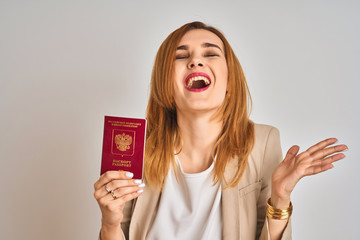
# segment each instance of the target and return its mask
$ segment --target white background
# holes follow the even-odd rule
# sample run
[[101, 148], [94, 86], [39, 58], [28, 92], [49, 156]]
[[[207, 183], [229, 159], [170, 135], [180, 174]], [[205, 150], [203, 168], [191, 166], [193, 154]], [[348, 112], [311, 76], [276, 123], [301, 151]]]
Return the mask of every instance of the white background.
[[256, 122], [274, 125], [280, 129], [284, 154], [293, 143], [304, 149], [323, 138], [335, 136], [350, 148], [345, 159], [328, 172], [301, 180], [293, 194], [293, 235], [295, 240], [342, 239], [357, 239], [359, 208], [359, 182], [357, 178], [360, 156], [358, 145], [359, 129], [359, 106], [360, 5], [358, 1], [343, 0], [333, 1], [202, 1], [124, 1], [116, 0], [48, 1], [2, 0], [0, 4], [0, 172], [1, 195], [0, 200], [0, 239], [96, 239], [100, 227], [101, 215], [93, 194], [93, 184], [99, 176], [102, 145], [103, 115], [144, 117], [149, 91], [149, 82], [155, 54], [161, 43], [170, 32], [190, 21], [199, 20], [219, 28], [229, 40], [245, 71], [253, 98], [252, 119]]

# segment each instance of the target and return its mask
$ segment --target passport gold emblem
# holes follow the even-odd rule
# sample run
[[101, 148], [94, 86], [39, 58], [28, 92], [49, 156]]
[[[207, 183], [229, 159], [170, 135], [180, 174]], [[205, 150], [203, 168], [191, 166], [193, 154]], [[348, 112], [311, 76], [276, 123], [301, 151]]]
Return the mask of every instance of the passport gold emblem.
[[124, 132], [123, 134], [119, 134], [115, 136], [115, 140], [116, 146], [119, 151], [125, 151], [129, 149], [132, 142], [132, 137], [130, 135], [126, 135]]

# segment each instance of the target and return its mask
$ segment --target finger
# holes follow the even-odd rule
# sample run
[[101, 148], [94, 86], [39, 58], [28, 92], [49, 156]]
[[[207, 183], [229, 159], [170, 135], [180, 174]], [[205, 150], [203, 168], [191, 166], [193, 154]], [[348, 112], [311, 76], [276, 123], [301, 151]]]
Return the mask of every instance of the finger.
[[[135, 195], [139, 195], [142, 193], [145, 186], [145, 184], [143, 183], [136, 186], [126, 187], [125, 187], [114, 190], [98, 198], [96, 198], [100, 206], [105, 207], [109, 205], [109, 201], [113, 201], [119, 199], [123, 199], [127, 194], [133, 195], [136, 197]], [[122, 202], [125, 203], [126, 201]], [[121, 205], [121, 200], [120, 203]]]
[[[134, 187], [127, 187], [115, 190], [110, 193], [107, 194], [98, 200], [99, 204], [103, 207], [109, 206], [110, 203], [112, 205], [116, 203], [117, 206], [123, 204], [127, 201], [130, 201], [127, 199], [132, 199], [140, 195], [143, 191], [144, 186], [145, 188], [145, 183], [140, 186]], [[133, 197], [133, 198], [129, 198], [128, 194], [129, 195]], [[117, 202], [112, 202], [115, 201]]]
[[136, 179], [132, 179], [130, 180], [113, 180], [95, 191], [94, 194], [95, 199], [99, 199], [110, 193], [112, 193], [110, 192], [119, 188], [126, 187], [130, 187], [139, 186], [142, 182], [142, 180]]
[[311, 156], [314, 160], [321, 159], [322, 159], [332, 154], [336, 153], [341, 152], [348, 149], [346, 145], [335, 145], [337, 146], [330, 147], [323, 149], [317, 151], [312, 154]]
[[339, 153], [328, 157], [324, 159], [321, 159], [314, 161], [312, 165], [315, 166], [320, 165], [331, 164], [344, 158], [345, 158], [345, 154], [341, 153]]
[[110, 194], [103, 198], [98, 201], [99, 204], [101, 208], [102, 209], [118, 214], [122, 214], [122, 213], [125, 203], [140, 196], [143, 193], [141, 192], [135, 191], [137, 192], [132, 192], [119, 198], [115, 198], [115, 200]]
[[305, 174], [306, 176], [318, 174], [322, 172], [326, 171], [334, 167], [333, 164], [329, 163], [330, 164], [323, 164], [311, 167], [310, 166], [307, 170], [306, 168]]
[[112, 199], [122, 198], [127, 195], [130, 194], [137, 192], [135, 193], [141, 193], [146, 184], [143, 183], [137, 186], [131, 187], [127, 187], [119, 188], [115, 190], [114, 190], [112, 194], [109, 194], [114, 198]]
[[312, 175], [320, 173], [328, 170], [334, 167], [333, 163], [342, 159], [345, 158], [345, 154], [341, 153], [339, 153], [334, 155], [333, 155], [326, 158], [315, 161], [311, 166], [306, 169], [305, 174], [308, 175]]
[[305, 151], [309, 153], [310, 154], [311, 154], [322, 149], [323, 149], [328, 146], [337, 142], [338, 140], [335, 138], [329, 138], [327, 139], [326, 139], [312, 146]]
[[109, 191], [118, 189], [119, 188], [132, 186], [136, 186], [142, 183], [142, 180], [138, 179], [131, 179], [129, 180], [113, 180], [105, 185], [104, 188], [106, 190], [105, 188], [107, 188]]
[[291, 147], [288, 151], [284, 159], [284, 162], [288, 161], [293, 158], [298, 154], [300, 148], [298, 147], [300, 146], [295, 145]]
[[94, 185], [94, 189], [96, 190], [100, 188], [109, 182], [113, 180], [123, 180], [130, 179], [133, 177], [133, 173], [128, 172], [120, 170], [121, 171], [108, 171], [101, 175], [99, 179]]
[[142, 194], [143, 191], [138, 191], [134, 192], [127, 194], [120, 198], [116, 199], [116, 201], [117, 201], [121, 204], [125, 204], [125, 203], [134, 199], [138, 197]]

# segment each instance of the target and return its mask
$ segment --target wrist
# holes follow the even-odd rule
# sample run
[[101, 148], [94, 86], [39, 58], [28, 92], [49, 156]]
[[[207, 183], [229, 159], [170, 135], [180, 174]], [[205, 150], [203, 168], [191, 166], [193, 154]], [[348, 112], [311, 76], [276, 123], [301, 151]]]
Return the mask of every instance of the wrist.
[[106, 232], [115, 232], [119, 230], [120, 229], [120, 225], [116, 225], [112, 224], [102, 223], [101, 228], [103, 230]]
[[281, 220], [285, 220], [289, 219], [292, 214], [293, 208], [292, 204], [290, 202], [288, 207], [283, 209], [281, 208], [274, 207], [270, 198], [267, 202], [267, 208], [266, 215], [271, 219]]
[[271, 196], [271, 202], [272, 206], [276, 207], [277, 208], [285, 209], [289, 207], [291, 201], [290, 196], [291, 195], [285, 196], [281, 196], [281, 197], [276, 194], [272, 193]]
[[101, 240], [123, 239], [122, 237], [123, 235], [120, 227], [118, 224], [117, 226], [111, 225], [102, 224], [100, 232]]
[[287, 190], [286, 191], [286, 187], [284, 187], [284, 184], [278, 181], [274, 181], [273, 179], [272, 183], [271, 194], [271, 201], [274, 207], [285, 208], [286, 208], [289, 206], [291, 199], [290, 200], [291, 191]]

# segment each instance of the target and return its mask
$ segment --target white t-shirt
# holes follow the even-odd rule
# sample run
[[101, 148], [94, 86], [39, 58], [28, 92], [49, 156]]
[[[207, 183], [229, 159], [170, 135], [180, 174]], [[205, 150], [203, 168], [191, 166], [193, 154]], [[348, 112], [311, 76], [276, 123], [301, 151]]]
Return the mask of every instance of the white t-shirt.
[[176, 164], [175, 169], [178, 178], [177, 180], [172, 168], [169, 171], [162, 193], [157, 213], [146, 239], [155, 240], [183, 239], [186, 240], [217, 240], [222, 238], [221, 202], [221, 188], [219, 182], [213, 186], [212, 176], [212, 171], [214, 167], [214, 162], [209, 168], [202, 172], [193, 174], [184, 173], [181, 167], [179, 159], [175, 156]]

